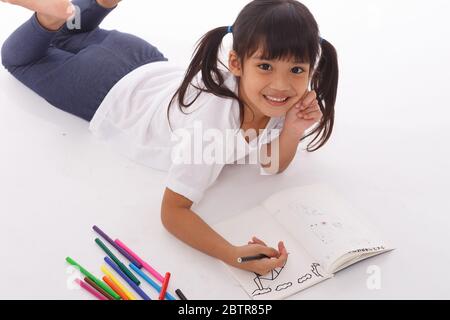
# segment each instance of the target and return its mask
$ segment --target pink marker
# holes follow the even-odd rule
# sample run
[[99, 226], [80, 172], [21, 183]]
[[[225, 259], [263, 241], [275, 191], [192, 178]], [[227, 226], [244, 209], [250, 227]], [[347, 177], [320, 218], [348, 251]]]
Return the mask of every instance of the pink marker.
[[164, 282], [164, 277], [154, 269], [147, 263], [144, 261], [135, 253], [122, 242], [118, 239], [117, 238], [114, 242], [127, 252], [129, 254], [140, 263], [141, 263], [144, 269], [145, 269], [153, 275], [156, 279], [162, 283]]
[[84, 289], [95, 297], [100, 300], [108, 300], [107, 298], [98, 292], [93, 288], [83, 281], [77, 278], [75, 281], [80, 287]]

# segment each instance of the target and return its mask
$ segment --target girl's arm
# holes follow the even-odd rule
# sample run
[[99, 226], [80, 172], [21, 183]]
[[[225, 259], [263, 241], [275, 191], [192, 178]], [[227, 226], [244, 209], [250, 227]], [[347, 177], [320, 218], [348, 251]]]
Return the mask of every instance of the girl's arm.
[[261, 147], [260, 152], [260, 160], [261, 166], [267, 174], [275, 174], [283, 172], [289, 165], [295, 156], [299, 144], [307, 130], [322, 119], [323, 115], [320, 108], [315, 91], [310, 91], [305, 93], [304, 97], [287, 112], [285, 119], [284, 126], [279, 137], [268, 144]]
[[[216, 258], [228, 264], [242, 269], [260, 274], [266, 274], [276, 268], [284, 266], [287, 260], [287, 251], [283, 244], [279, 243], [279, 250], [267, 246], [261, 241], [250, 241], [249, 244], [239, 247], [231, 244], [216, 232], [194, 212], [190, 209], [193, 203], [188, 199], [166, 188], [162, 202], [161, 213], [161, 219], [164, 226], [168, 231], [176, 237], [190, 246], [208, 255]], [[272, 259], [264, 259], [243, 264], [237, 264], [237, 258], [244, 256], [251, 256], [264, 253]]]
[[278, 137], [268, 144], [261, 147], [260, 152], [260, 160], [261, 166], [267, 174], [272, 175], [281, 173], [286, 170], [294, 158], [297, 152], [298, 147], [300, 140], [303, 136], [303, 133], [299, 138], [298, 134], [293, 134], [283, 129]]

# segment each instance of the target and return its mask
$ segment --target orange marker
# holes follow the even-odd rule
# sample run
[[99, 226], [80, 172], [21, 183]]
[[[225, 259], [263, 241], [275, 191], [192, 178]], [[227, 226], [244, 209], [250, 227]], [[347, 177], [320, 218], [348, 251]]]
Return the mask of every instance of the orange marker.
[[129, 300], [129, 299], [126, 293], [114, 283], [110, 277], [106, 276], [105, 276], [102, 278], [104, 282], [108, 284], [111, 288], [112, 289], [124, 300]]
[[159, 298], [159, 300], [164, 300], [164, 298], [166, 294], [166, 292], [168, 285], [171, 274], [168, 272], [166, 272], [165, 276], [160, 293]]

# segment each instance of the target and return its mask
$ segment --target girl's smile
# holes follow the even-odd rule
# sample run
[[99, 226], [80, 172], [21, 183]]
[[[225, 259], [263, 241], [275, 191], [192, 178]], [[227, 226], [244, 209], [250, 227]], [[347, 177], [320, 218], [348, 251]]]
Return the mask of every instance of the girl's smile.
[[244, 67], [238, 59], [235, 52], [230, 51], [229, 62], [230, 70], [235, 76], [240, 77], [239, 92], [242, 99], [253, 114], [253, 117], [249, 117], [253, 123], [264, 123], [263, 119], [267, 117], [277, 117], [284, 116], [301, 98], [307, 90], [309, 82], [309, 63], [298, 62], [293, 59], [288, 60], [282, 59], [266, 60], [262, 58], [262, 51], [258, 49], [255, 54], [244, 61]]
[[269, 96], [263, 95], [263, 96], [271, 106], [280, 107], [278, 106], [283, 106], [288, 102], [289, 98], [290, 97], [281, 97]]

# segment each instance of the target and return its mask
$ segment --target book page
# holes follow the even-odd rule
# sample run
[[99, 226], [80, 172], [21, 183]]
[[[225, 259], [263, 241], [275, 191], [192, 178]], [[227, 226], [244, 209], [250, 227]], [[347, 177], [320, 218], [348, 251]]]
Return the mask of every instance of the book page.
[[333, 273], [342, 264], [348, 262], [363, 253], [384, 251], [386, 249], [378, 234], [370, 229], [367, 224], [363, 224], [357, 212], [334, 190], [324, 184], [315, 184], [306, 186], [284, 190], [268, 198], [263, 205], [282, 226], [288, 230], [325, 269], [327, 273]]
[[240, 246], [245, 245], [255, 236], [262, 240], [269, 246], [276, 248], [279, 241], [283, 241], [289, 253], [289, 257], [285, 266], [274, 270], [268, 274], [264, 275], [259, 275], [224, 264], [234, 277], [241, 285], [247, 293], [253, 299], [282, 299], [318, 283], [330, 277], [324, 273], [319, 263], [311, 257], [303, 247], [284, 228], [279, 225], [263, 207], [259, 206], [240, 214], [229, 220], [220, 223], [214, 226], [215, 230], [234, 245]]

